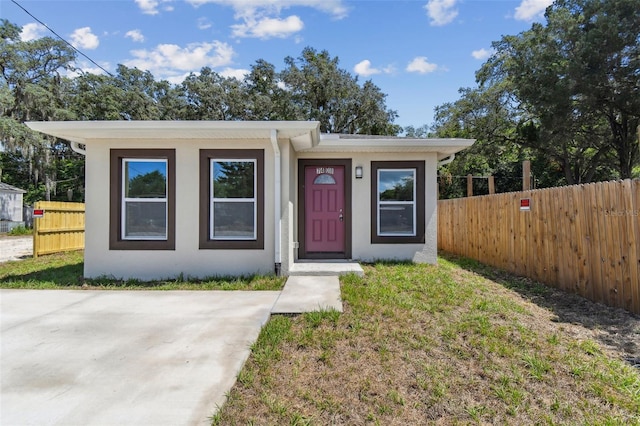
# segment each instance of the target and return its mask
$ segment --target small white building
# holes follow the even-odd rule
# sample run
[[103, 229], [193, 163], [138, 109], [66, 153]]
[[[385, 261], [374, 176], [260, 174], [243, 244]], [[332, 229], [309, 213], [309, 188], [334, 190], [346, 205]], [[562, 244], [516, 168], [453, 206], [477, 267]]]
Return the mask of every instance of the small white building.
[[0, 221], [7, 222], [13, 222], [16, 226], [20, 224], [24, 224], [23, 219], [23, 195], [26, 191], [8, 184], [0, 182]]
[[318, 122], [261, 121], [257, 122], [225, 121], [71, 121], [67, 122], [27, 122], [32, 129], [70, 141], [75, 150], [86, 155], [86, 223], [84, 272], [86, 277], [111, 276], [118, 278], [159, 279], [179, 276], [202, 277], [276, 272], [286, 275], [296, 261], [311, 259], [351, 259], [365, 261], [393, 259], [435, 263], [437, 254], [437, 167], [475, 141], [466, 139], [414, 139], [373, 136], [320, 134]]

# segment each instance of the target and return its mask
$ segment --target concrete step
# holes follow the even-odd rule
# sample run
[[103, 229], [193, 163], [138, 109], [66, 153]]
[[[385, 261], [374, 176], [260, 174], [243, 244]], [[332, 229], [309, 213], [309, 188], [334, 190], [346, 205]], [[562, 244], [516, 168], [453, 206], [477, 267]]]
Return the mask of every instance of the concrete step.
[[289, 276], [322, 276], [345, 275], [350, 273], [354, 273], [359, 276], [365, 276], [362, 268], [358, 262], [350, 261], [333, 261], [299, 261], [293, 264], [292, 268], [289, 271]]

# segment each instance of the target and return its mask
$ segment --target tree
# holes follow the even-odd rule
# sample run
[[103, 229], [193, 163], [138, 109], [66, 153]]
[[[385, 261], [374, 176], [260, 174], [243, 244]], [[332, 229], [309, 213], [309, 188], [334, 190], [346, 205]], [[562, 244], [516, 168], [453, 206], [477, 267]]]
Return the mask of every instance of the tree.
[[182, 84], [182, 89], [186, 100], [185, 119], [194, 120], [239, 120], [245, 118], [247, 107], [247, 99], [239, 81], [234, 78], [226, 78], [205, 66], [197, 75], [193, 73], [188, 76]]
[[640, 17], [637, 0], [606, 2], [595, 0], [559, 0], [546, 10], [547, 25], [534, 24], [531, 29], [516, 36], [505, 36], [493, 46], [496, 52], [477, 74], [480, 85], [505, 84], [514, 95], [519, 108], [528, 113], [519, 124], [528, 137], [527, 142], [532, 146], [549, 152], [562, 164], [568, 184], [590, 181], [610, 163], [612, 149], [617, 158], [616, 175], [623, 178], [631, 177], [632, 168], [640, 159], [634, 131], [640, 122], [640, 72]]
[[338, 67], [339, 59], [331, 57], [327, 51], [317, 52], [314, 48], [306, 47], [298, 59], [291, 57], [285, 57], [286, 68], [279, 74], [291, 96], [291, 103], [293, 107], [291, 119], [319, 120], [321, 132], [332, 133], [397, 135], [402, 127], [392, 124], [398, 113], [386, 108], [385, 100], [386, 96], [369, 80], [361, 87], [358, 83], [357, 78], [352, 76], [346, 71]]
[[[50, 199], [51, 195], [56, 193], [58, 162], [73, 159], [74, 155], [66, 144], [62, 144], [55, 139], [30, 130], [21, 123], [32, 120], [67, 120], [75, 118], [69, 106], [72, 99], [69, 95], [70, 79], [63, 74], [72, 70], [76, 52], [63, 42], [48, 37], [26, 42], [20, 40], [20, 28], [4, 20], [0, 20], [0, 71], [3, 84], [0, 90], [0, 140], [4, 149], [10, 153], [14, 153], [25, 159], [25, 164], [19, 164], [15, 169], [27, 170], [29, 179], [20, 186], [39, 191], [43, 183], [45, 199]], [[3, 162], [16, 157], [5, 156]]]

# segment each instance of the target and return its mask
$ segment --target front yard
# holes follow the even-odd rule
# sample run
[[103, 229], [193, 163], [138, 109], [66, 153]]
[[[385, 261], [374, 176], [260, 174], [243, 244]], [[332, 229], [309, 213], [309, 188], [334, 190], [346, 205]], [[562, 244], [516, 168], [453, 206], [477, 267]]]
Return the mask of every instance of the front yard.
[[555, 292], [526, 280], [510, 276], [465, 260], [441, 257], [439, 265], [379, 264], [366, 267], [364, 278], [349, 276], [341, 280], [345, 311], [342, 315], [332, 312], [306, 314], [299, 317], [273, 317], [265, 328], [226, 403], [213, 419], [213, 425], [379, 424], [383, 425], [440, 424], [640, 424], [640, 374], [625, 358], [640, 357], [640, 323], [636, 316]]
[[[325, 312], [273, 317], [263, 330], [226, 403], [212, 419], [213, 425], [268, 424], [349, 424], [640, 424], [640, 369], [631, 365], [640, 363], [640, 319], [634, 315], [581, 299], [464, 259], [441, 256], [438, 266], [382, 263], [365, 266], [365, 277], [347, 276], [340, 280], [345, 313]], [[185, 278], [153, 283], [132, 281], [82, 280], [82, 252], [77, 252], [0, 264], [0, 288], [137, 289], [195, 290], [218, 289], [280, 289], [284, 280], [272, 277], [222, 278], [192, 282]]]

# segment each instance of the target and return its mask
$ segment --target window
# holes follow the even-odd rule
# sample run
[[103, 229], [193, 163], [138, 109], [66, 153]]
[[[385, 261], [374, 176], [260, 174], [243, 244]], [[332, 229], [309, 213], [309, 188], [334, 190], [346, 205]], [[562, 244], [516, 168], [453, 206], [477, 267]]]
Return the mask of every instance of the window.
[[115, 149], [111, 151], [110, 166], [110, 250], [171, 250], [175, 249], [175, 151], [154, 149], [144, 150], [119, 150]]
[[200, 150], [200, 249], [234, 249], [263, 248], [264, 220], [264, 190], [263, 186], [264, 150]]
[[424, 190], [424, 162], [411, 161], [405, 162], [372, 162], [371, 227], [372, 243], [424, 243]]

